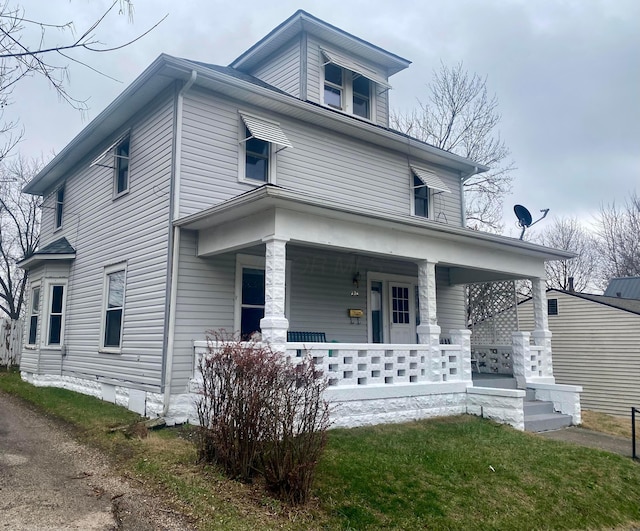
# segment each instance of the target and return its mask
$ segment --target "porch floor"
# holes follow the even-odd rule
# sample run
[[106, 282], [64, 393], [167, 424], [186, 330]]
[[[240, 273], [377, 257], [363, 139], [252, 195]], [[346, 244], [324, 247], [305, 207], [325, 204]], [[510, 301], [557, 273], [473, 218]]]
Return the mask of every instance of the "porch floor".
[[516, 389], [517, 387], [516, 380], [512, 375], [506, 374], [482, 373], [472, 372], [472, 377], [473, 385], [477, 387], [486, 387], [497, 388]]

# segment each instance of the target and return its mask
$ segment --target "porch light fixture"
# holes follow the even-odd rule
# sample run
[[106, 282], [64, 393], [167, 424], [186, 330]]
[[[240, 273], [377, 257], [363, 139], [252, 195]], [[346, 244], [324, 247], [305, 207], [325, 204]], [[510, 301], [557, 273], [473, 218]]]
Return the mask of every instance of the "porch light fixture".
[[358, 272], [357, 271], [354, 275], [352, 280], [353, 284], [353, 288], [351, 292], [351, 296], [359, 296], [359, 294], [358, 289], [359, 291], [360, 273]]

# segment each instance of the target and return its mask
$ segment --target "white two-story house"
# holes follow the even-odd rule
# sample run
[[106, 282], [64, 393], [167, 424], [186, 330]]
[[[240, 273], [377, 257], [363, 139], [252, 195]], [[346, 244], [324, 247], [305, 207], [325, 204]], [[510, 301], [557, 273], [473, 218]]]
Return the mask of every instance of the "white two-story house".
[[[122, 404], [144, 414], [191, 419], [198, 357], [208, 330], [223, 330], [256, 337], [293, 356], [309, 351], [329, 376], [328, 398], [341, 403], [345, 425], [470, 411], [471, 365], [463, 286], [468, 283], [524, 278], [533, 279], [538, 353], [549, 354], [524, 384], [553, 385], [544, 288], [544, 261], [569, 257], [561, 251], [465, 228], [463, 185], [467, 178], [487, 168], [388, 128], [391, 78], [411, 62], [343, 31], [300, 10], [226, 67], [161, 55], [26, 186], [25, 192], [43, 196], [41, 248], [21, 262], [31, 280], [21, 369], [24, 377], [37, 384], [65, 386]], [[524, 390], [516, 390], [514, 400], [521, 403]]]

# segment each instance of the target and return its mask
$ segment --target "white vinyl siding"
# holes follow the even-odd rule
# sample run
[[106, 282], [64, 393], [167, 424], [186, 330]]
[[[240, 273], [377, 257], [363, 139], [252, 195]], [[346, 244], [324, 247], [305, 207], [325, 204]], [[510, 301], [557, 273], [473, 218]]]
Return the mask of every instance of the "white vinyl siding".
[[[240, 146], [238, 140], [239, 110], [250, 112], [277, 123], [293, 146], [280, 151], [272, 158], [277, 165], [277, 184], [288, 189], [336, 200], [346, 204], [363, 205], [376, 211], [411, 216], [413, 198], [409, 195], [412, 179], [406, 155], [393, 151], [388, 151], [313, 125], [245, 106], [241, 109], [233, 102], [199, 90], [192, 90], [185, 94], [182, 160], [181, 173], [180, 216], [189, 215], [248, 191], [252, 188], [251, 184], [238, 182]], [[414, 163], [434, 171], [452, 192], [434, 195], [432, 202], [433, 219], [456, 226], [461, 225], [459, 176], [416, 159]]]
[[[96, 146], [94, 153], [89, 153], [85, 164], [79, 166], [77, 173], [67, 176], [65, 188], [65, 221], [62, 231], [53, 234], [53, 214], [46, 206], [56, 197], [46, 197], [43, 210], [41, 247], [64, 235], [77, 252], [77, 258], [71, 262], [67, 297], [65, 338], [66, 354], [62, 364], [62, 374], [157, 391], [161, 389], [169, 224], [169, 206], [174, 98], [172, 90], [164, 93], [131, 119], [131, 181], [128, 194], [113, 202], [113, 169], [88, 165], [106, 146]], [[119, 355], [100, 353], [104, 267], [127, 261], [126, 314], [122, 334], [126, 339]]]
[[296, 36], [290, 43], [286, 45], [274, 56], [267, 62], [254, 70], [250, 74], [296, 97], [300, 97], [300, 53], [301, 47], [300, 36]]
[[[611, 414], [629, 416], [631, 406], [640, 408], [640, 316], [629, 312], [552, 290], [546, 296], [558, 299], [558, 315], [549, 318], [549, 327], [552, 333], [553, 370], [557, 383], [583, 386], [581, 397], [582, 408]], [[533, 320], [532, 305], [530, 301], [518, 306], [519, 325], [522, 331], [531, 331], [534, 325]]]

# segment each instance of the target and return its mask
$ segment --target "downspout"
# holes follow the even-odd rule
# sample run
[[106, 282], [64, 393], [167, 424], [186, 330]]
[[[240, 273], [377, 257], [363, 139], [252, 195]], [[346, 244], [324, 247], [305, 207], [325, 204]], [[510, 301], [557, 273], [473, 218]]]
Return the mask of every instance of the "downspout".
[[[180, 227], [173, 226], [173, 232], [171, 258], [170, 291], [169, 305], [168, 310], [169, 314], [165, 371], [162, 416], [166, 416], [169, 410], [170, 403], [174, 348], [177, 297], [180, 241]], [[173, 174], [174, 185], [172, 219], [177, 220], [180, 211], [179, 206], [180, 195], [182, 137], [183, 123], [183, 105], [184, 95], [193, 85], [197, 77], [197, 72], [192, 70], [190, 78], [179, 92], [177, 98], [175, 141], [175, 152]]]
[[460, 186], [461, 208], [461, 218], [462, 228], [466, 227], [467, 220], [466, 217], [466, 207], [464, 191], [464, 184], [467, 180], [473, 176], [478, 173], [478, 168], [476, 165], [473, 170], [468, 174], [461, 176], [460, 181]]

